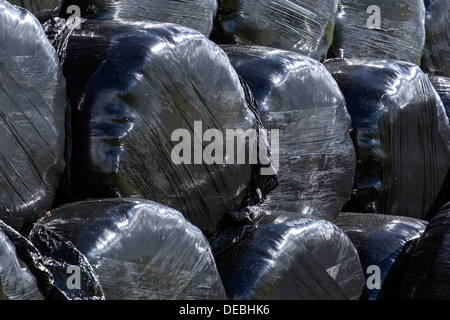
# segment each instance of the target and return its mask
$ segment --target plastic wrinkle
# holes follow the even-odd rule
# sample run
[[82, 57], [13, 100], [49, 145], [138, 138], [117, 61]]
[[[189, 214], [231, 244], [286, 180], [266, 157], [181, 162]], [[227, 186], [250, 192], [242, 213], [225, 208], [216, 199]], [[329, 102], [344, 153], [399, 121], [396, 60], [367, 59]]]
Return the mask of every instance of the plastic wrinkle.
[[51, 207], [61, 177], [65, 168], [64, 149], [65, 143], [66, 83], [63, 76], [58, 56], [48, 40], [42, 26], [34, 16], [24, 9], [12, 5], [4, 1], [0, 1], [0, 100], [2, 104], [0, 114], [0, 182], [2, 189], [0, 196], [0, 219], [18, 230], [28, 227], [42, 216], [43, 212]]
[[304, 300], [337, 300], [358, 299], [364, 286], [364, 279], [359, 258], [355, 248], [344, 232], [331, 222], [296, 213], [280, 212], [273, 212], [258, 221], [254, 230], [236, 244], [224, 252], [216, 256], [217, 266], [222, 278], [228, 298], [238, 300], [278, 300], [283, 299]]
[[[73, 203], [51, 210], [51, 216], [40, 221], [38, 226], [42, 231], [34, 236], [43, 244], [55, 241], [55, 248], [66, 243], [71, 243], [86, 257], [95, 270], [107, 300], [129, 300], [186, 299], [190, 300], [213, 299], [223, 299], [225, 294], [208, 241], [200, 230], [187, 221], [179, 211], [144, 199], [105, 199]], [[54, 259], [61, 252], [52, 250]]]
[[[359, 255], [363, 271], [366, 279], [366, 284], [369, 281], [374, 287], [365, 286], [360, 298], [366, 300], [376, 300], [386, 277], [397, 258], [408, 242], [419, 238], [425, 229], [428, 223], [427, 221], [413, 218], [389, 215], [360, 213], [341, 213], [333, 223], [347, 234], [354, 245]], [[380, 271], [379, 277], [380, 283], [376, 284], [374, 280], [368, 278], [374, 274], [369, 267], [378, 267]]]
[[[353, 189], [353, 180], [356, 164], [355, 150], [349, 132], [351, 124], [344, 97], [336, 82], [326, 68], [315, 60], [293, 52], [265, 47], [230, 45], [221, 45], [236, 71], [248, 84], [258, 104], [260, 117], [264, 127], [269, 133], [279, 129], [279, 150], [271, 150], [278, 153], [279, 163], [278, 176], [279, 186], [267, 195], [263, 207], [269, 211], [286, 211], [310, 214], [332, 221], [336, 217], [350, 197]], [[271, 141], [272, 148], [275, 142]]]
[[126, 21], [130, 23], [138, 22], [154, 22], [173, 23], [185, 26], [193, 29], [208, 37], [213, 29], [213, 22], [216, 16], [218, 9], [218, 1], [214, 0], [142, 0], [138, 1], [120, 0], [72, 0], [65, 1], [61, 16], [65, 18], [69, 18], [70, 14], [64, 15], [70, 5], [77, 5], [81, 10], [82, 16], [91, 19], [108, 19], [120, 21]]
[[223, 0], [220, 5], [218, 15], [211, 38], [217, 43], [224, 44], [259, 45], [283, 49], [297, 52], [321, 61], [325, 59], [333, 38], [333, 32], [338, 4], [338, 0], [278, 0], [274, 1], [262, 0]]
[[369, 212], [411, 217], [421, 219], [425, 217], [431, 205], [436, 198], [449, 168], [449, 122], [440, 97], [425, 74], [415, 65], [407, 62], [371, 59], [333, 59], [325, 62], [326, 67], [336, 80], [346, 99], [347, 107], [352, 120], [353, 136], [358, 161], [356, 169], [354, 192], [349, 202], [344, 207], [344, 211], [365, 213]]

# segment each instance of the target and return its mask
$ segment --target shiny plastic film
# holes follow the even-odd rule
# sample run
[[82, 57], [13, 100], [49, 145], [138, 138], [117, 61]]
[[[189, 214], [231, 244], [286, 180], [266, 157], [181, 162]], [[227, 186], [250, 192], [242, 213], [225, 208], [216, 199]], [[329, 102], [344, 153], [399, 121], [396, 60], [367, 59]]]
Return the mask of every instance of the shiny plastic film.
[[450, 3], [445, 0], [434, 0], [428, 2], [425, 26], [426, 30], [426, 40], [421, 64], [421, 68], [427, 73], [431, 75], [450, 77], [450, 7]]
[[[225, 299], [225, 293], [208, 241], [200, 230], [187, 221], [179, 211], [144, 199], [103, 199], [68, 204], [51, 210], [50, 216], [39, 221], [30, 235], [34, 241], [41, 241], [43, 245], [55, 241], [60, 244], [66, 242], [71, 243], [87, 258], [97, 274], [106, 300], [192, 300]], [[54, 255], [58, 255], [58, 244], [53, 251]]]
[[278, 212], [263, 217], [258, 222], [255, 230], [231, 248], [216, 256], [217, 267], [221, 275], [228, 298], [236, 300], [281, 300], [286, 299], [293, 300], [358, 300], [364, 285], [364, 277], [357, 251], [354, 246], [344, 232], [331, 222], [296, 213]]
[[42, 26], [34, 16], [24, 9], [10, 4], [2, 0], [0, 4], [0, 131], [0, 182], [2, 189], [0, 196], [0, 219], [19, 230], [37, 220], [52, 205], [59, 182], [65, 167], [64, 151], [65, 145], [66, 83], [62, 73], [58, 55], [48, 40]]
[[215, 0], [185, 0], [181, 1], [175, 0], [142, 0], [138, 1], [120, 0], [65, 0], [61, 16], [67, 19], [71, 14], [70, 7], [75, 5], [79, 8], [83, 17], [87, 17], [91, 19], [110, 19], [122, 21], [137, 22], [163, 22], [179, 24], [196, 30], [208, 37], [213, 29], [213, 22], [216, 16], [218, 9], [218, 2]]
[[[257, 146], [267, 147], [267, 143], [262, 144], [263, 138], [257, 140], [258, 124], [256, 110], [250, 107], [240, 79], [223, 51], [199, 32], [175, 24], [129, 24], [106, 20], [86, 20], [80, 30], [74, 30], [68, 38], [63, 67], [68, 86], [68, 94], [72, 108], [73, 155], [71, 160], [72, 192], [82, 198], [136, 197], [152, 200], [180, 211], [206, 234], [213, 233], [218, 222], [226, 212], [240, 209], [250, 199], [254, 170], [258, 165]], [[264, 166], [271, 166], [268, 158]]]
[[42, 23], [50, 19], [58, 16], [63, 4], [63, 0], [8, 0], [7, 2], [24, 8], [33, 14]]
[[402, 1], [380, 0], [342, 0], [340, 2], [335, 24], [333, 43], [329, 51], [329, 58], [343, 57], [348, 58], [363, 58], [396, 59], [420, 65], [423, 50], [425, 42], [425, 8], [423, 0], [408, 0]]
[[420, 238], [428, 223], [424, 220], [407, 217], [380, 214], [360, 213], [341, 213], [334, 222], [339, 228], [345, 232], [357, 249], [366, 281], [360, 300], [376, 300], [386, 277], [397, 258], [409, 241]]
[[43, 300], [44, 296], [40, 292], [35, 278], [23, 261], [18, 258], [14, 244], [9, 239], [4, 232], [0, 228], [0, 300]]
[[405, 259], [406, 263], [402, 263], [396, 275], [397, 280], [394, 282], [397, 286], [392, 288], [393, 293], [384, 295], [384, 300], [447, 300], [450, 293], [449, 254], [449, 226], [450, 212], [448, 202], [429, 222], [425, 230], [418, 240], [407, 253]]
[[267, 195], [262, 206], [270, 212], [287, 211], [313, 215], [331, 221], [337, 216], [352, 194], [356, 162], [355, 150], [350, 135], [351, 120], [346, 108], [345, 99], [336, 82], [326, 68], [316, 60], [294, 52], [266, 47], [234, 45], [221, 45], [236, 71], [247, 83], [257, 101], [261, 120], [271, 139], [272, 155], [276, 155], [279, 186]]
[[397, 60], [357, 59], [334, 59], [324, 62], [327, 68], [336, 80], [346, 99], [347, 107], [352, 120], [353, 136], [358, 160], [355, 177], [355, 186], [352, 197], [343, 210], [353, 212], [369, 212], [405, 216], [421, 219], [425, 217], [440, 189], [449, 167], [448, 134], [448, 117], [438, 94], [425, 74], [414, 64]]
[[324, 60], [332, 42], [338, 2], [337, 0], [277, 0], [273, 1], [263, 0], [240, 0], [236, 1], [230, 0], [223, 0], [220, 5], [215, 28], [211, 36], [217, 43], [268, 46], [298, 52], [317, 60]]

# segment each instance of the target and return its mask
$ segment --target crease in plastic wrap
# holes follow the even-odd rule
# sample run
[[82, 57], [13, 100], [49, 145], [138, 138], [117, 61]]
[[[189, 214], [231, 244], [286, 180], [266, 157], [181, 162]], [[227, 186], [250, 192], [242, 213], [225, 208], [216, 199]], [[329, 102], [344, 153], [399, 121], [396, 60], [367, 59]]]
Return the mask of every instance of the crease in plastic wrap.
[[0, 228], [0, 300], [41, 300], [45, 297], [40, 293], [36, 280], [36, 279], [26, 266], [23, 261], [18, 258], [14, 245]]
[[328, 58], [342, 57], [347, 58], [361, 58], [394, 59], [405, 61], [420, 65], [423, 50], [425, 42], [425, 8], [423, 0], [406, 0], [402, 1], [380, 0], [341, 0], [336, 18], [333, 42], [329, 52]]
[[63, 0], [8, 0], [7, 2], [11, 3], [11, 4], [19, 6], [27, 10], [33, 14], [42, 23], [50, 19], [58, 16], [63, 4]]
[[[32, 300], [40, 300], [43, 298], [47, 300], [103, 300], [104, 296], [96, 275], [84, 256], [69, 242], [59, 242], [57, 247], [54, 246], [56, 237], [50, 239], [46, 238], [36, 245], [29, 238], [22, 235], [12, 228], [1, 221], [0, 222], [0, 230], [8, 239], [15, 249], [18, 261], [20, 261], [23, 274], [20, 282], [24, 285], [34, 277], [34, 281], [28, 284], [29, 293], [24, 295], [20, 294], [13, 299], [23, 299], [28, 298]], [[71, 272], [69, 272], [69, 267], [77, 269], [79, 278], [79, 288], [72, 288], [68, 285], [71, 281]], [[55, 255], [56, 251], [60, 256]], [[20, 286], [13, 290], [20, 289]], [[36, 291], [35, 284], [38, 286]], [[43, 242], [45, 245], [40, 246]], [[8, 281], [15, 280], [13, 278]]]
[[350, 200], [342, 210], [351, 212], [388, 214], [423, 219], [437, 196], [449, 167], [449, 122], [440, 97], [425, 74], [414, 64], [400, 61], [369, 59], [334, 59], [326, 61], [325, 65], [336, 80], [346, 99], [347, 107], [352, 120], [352, 134], [357, 154], [357, 161], [354, 190]]
[[[63, 69], [68, 85], [68, 95], [72, 109], [72, 122], [71, 193], [80, 199], [122, 197], [145, 198], [171, 207], [183, 213], [187, 219], [209, 236], [216, 231], [216, 226], [227, 212], [239, 210], [248, 205], [257, 204], [277, 183], [270, 160], [252, 163], [249, 159], [249, 154], [259, 148], [270, 148], [264, 135], [250, 141], [237, 134], [233, 147], [227, 146], [227, 131], [257, 132], [261, 129], [256, 107], [249, 105], [251, 97], [223, 51], [216, 45], [198, 32], [182, 26], [158, 23], [140, 24], [120, 23], [108, 20], [85, 20], [80, 30], [72, 30], [67, 41], [62, 34], [60, 41], [65, 42]], [[246, 150], [246, 158], [242, 164], [237, 155], [241, 145]], [[259, 178], [261, 169], [270, 170], [270, 175]], [[208, 138], [207, 133], [211, 129], [214, 135]]]
[[66, 19], [70, 17], [70, 6], [74, 5], [79, 6], [82, 16], [91, 19], [109, 19], [133, 22], [163, 22], [179, 24], [197, 30], [208, 38], [213, 28], [213, 22], [216, 16], [218, 9], [218, 2], [214, 0], [142, 0], [138, 1], [122, 0], [65, 0], [61, 16]]
[[264, 127], [269, 133], [279, 129], [279, 143], [276, 151], [278, 160], [278, 187], [269, 193], [262, 206], [269, 211], [288, 211], [314, 215], [332, 221], [339, 213], [352, 194], [356, 162], [354, 146], [349, 133], [351, 124], [344, 97], [336, 82], [326, 68], [319, 62], [303, 55], [284, 50], [257, 46], [222, 45], [237, 73], [245, 80], [257, 101], [260, 117]]
[[273, 1], [263, 0], [224, 0], [220, 4], [214, 28], [211, 37], [216, 43], [227, 44], [255, 45], [273, 47], [297, 52], [321, 61], [325, 59], [333, 39], [333, 32], [338, 4], [338, 0], [277, 0]]
[[[33, 242], [42, 242], [42, 247], [47, 243], [54, 243], [55, 249], [66, 242], [73, 244], [88, 260], [95, 270], [107, 300], [196, 300], [225, 299], [225, 293], [208, 241], [201, 231], [186, 220], [181, 213], [171, 208], [144, 199], [103, 199], [67, 204], [52, 210], [50, 216], [39, 221], [35, 226], [30, 235]], [[55, 259], [59, 254], [59, 250], [51, 250]]]
[[[376, 300], [387, 276], [391, 268], [395, 263], [397, 258], [402, 252], [409, 242], [419, 238], [427, 226], [428, 222], [424, 220], [406, 217], [378, 214], [356, 213], [341, 213], [334, 222], [350, 239], [358, 252], [366, 281], [360, 300]], [[374, 274], [374, 267], [379, 268], [380, 274]], [[373, 276], [379, 276], [379, 279]]]
[[431, 75], [450, 77], [450, 3], [446, 0], [437, 0], [428, 2], [425, 24], [426, 38], [422, 60], [421, 67], [425, 72]]
[[364, 276], [356, 249], [344, 232], [331, 222], [306, 215], [302, 216], [297, 213], [279, 212], [272, 212], [262, 217], [258, 222], [254, 230], [229, 249], [215, 256], [218, 269], [220, 273], [228, 298], [234, 300], [357, 300], [362, 292], [364, 284]]
[[450, 254], [449, 249], [450, 207], [447, 203], [441, 209], [429, 222], [421, 237], [415, 242], [405, 254], [403, 260], [398, 263], [396, 273], [392, 278], [391, 292], [385, 292], [383, 287], [381, 293], [383, 300], [448, 300], [450, 293]]
[[45, 210], [51, 207], [61, 177], [65, 168], [64, 150], [65, 146], [66, 85], [62, 72], [58, 56], [47, 38], [42, 26], [34, 16], [24, 9], [10, 4], [2, 0], [0, 4], [0, 169], [0, 183], [2, 191], [0, 195], [0, 219], [20, 231], [41, 217]]

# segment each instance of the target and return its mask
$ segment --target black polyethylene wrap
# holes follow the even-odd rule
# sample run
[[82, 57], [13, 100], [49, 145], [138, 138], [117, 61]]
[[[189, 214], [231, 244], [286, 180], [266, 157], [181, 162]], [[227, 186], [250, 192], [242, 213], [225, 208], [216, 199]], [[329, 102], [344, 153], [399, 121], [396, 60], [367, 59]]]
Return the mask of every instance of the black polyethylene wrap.
[[450, 77], [450, 2], [447, 0], [433, 0], [428, 8], [425, 22], [426, 34], [426, 38], [422, 60], [421, 67], [425, 72], [434, 75]]
[[430, 81], [435, 89], [436, 91], [439, 95], [446, 111], [447, 116], [450, 116], [450, 78], [446, 77], [438, 76], [429, 76]]
[[39, 219], [45, 211], [51, 207], [61, 177], [65, 167], [64, 155], [65, 139], [66, 83], [61, 70], [58, 56], [48, 40], [42, 26], [36, 18], [26, 10], [0, 0], [0, 172], [0, 219], [19, 230]]
[[219, 43], [254, 45], [274, 47], [298, 52], [317, 60], [324, 60], [333, 39], [333, 32], [338, 4], [337, 0], [261, 0], [223, 0], [220, 5], [215, 29], [211, 35], [214, 40]]
[[[188, 28], [172, 24], [128, 24], [105, 20], [86, 20], [80, 30], [74, 30], [69, 38], [63, 68], [69, 87], [68, 93], [73, 109], [72, 124], [73, 128], [72, 191], [79, 196], [89, 198], [132, 197], [145, 198], [167, 205], [181, 212], [194, 224], [207, 234], [214, 232], [215, 225], [227, 211], [240, 209], [243, 202], [247, 200], [253, 167], [248, 160], [241, 165], [224, 150], [219, 163], [208, 164], [204, 158], [195, 165], [196, 144], [201, 147], [200, 157], [210, 142], [200, 141], [206, 129], [218, 129], [225, 138], [227, 129], [254, 130], [258, 128], [255, 111], [247, 105], [246, 95], [237, 74], [223, 51], [200, 33]], [[182, 142], [187, 143], [190, 137], [191, 164], [174, 164], [171, 151]], [[174, 131], [183, 129], [189, 138], [171, 138]], [[201, 122], [198, 137], [194, 125], [195, 121]], [[248, 140], [245, 145], [250, 149]]]
[[44, 22], [50, 19], [59, 15], [63, 2], [63, 0], [7, 0], [7, 2], [25, 8], [36, 16], [40, 22]]
[[141, 0], [137, 1], [127, 0], [65, 0], [61, 15], [67, 19], [70, 15], [70, 10], [66, 10], [72, 5], [77, 5], [81, 10], [83, 16], [93, 19], [111, 19], [123, 21], [138, 22], [153, 22], [151, 21], [174, 23], [188, 27], [198, 31], [208, 37], [212, 31], [214, 19], [218, 10], [218, 0]]
[[[410, 62], [419, 65], [421, 60], [425, 39], [425, 9], [423, 0], [404, 0], [400, 1], [386, 0], [341, 0], [336, 18], [333, 42], [329, 52], [329, 57], [359, 58], [396, 59]], [[376, 11], [372, 11], [371, 6], [376, 6], [380, 9], [379, 29], [376, 21]]]
[[[33, 240], [41, 242], [47, 238], [58, 243], [71, 243], [85, 255], [95, 270], [107, 300], [168, 299], [224, 299], [225, 293], [208, 242], [202, 232], [186, 220], [178, 211], [150, 201], [133, 199], [107, 199], [73, 203], [51, 210], [51, 216], [38, 222], [32, 232]], [[59, 255], [58, 250], [53, 250], [54, 254]]]
[[[354, 146], [349, 133], [351, 122], [343, 95], [334, 79], [324, 66], [315, 60], [296, 53], [267, 47], [228, 45], [221, 46], [229, 57], [232, 64], [238, 73], [250, 87], [258, 104], [261, 120], [268, 131], [279, 130], [278, 167], [279, 186], [268, 194], [263, 206], [270, 211], [285, 211], [309, 214], [331, 221], [337, 216], [352, 194], [356, 160]], [[272, 155], [278, 151], [273, 149], [275, 141], [271, 139]]]
[[[363, 271], [366, 277], [366, 284], [360, 299], [366, 299], [373, 300], [377, 299], [378, 294], [386, 276], [395, 262], [397, 257], [402, 251], [405, 245], [410, 241], [419, 237], [425, 229], [428, 222], [418, 219], [406, 217], [379, 214], [341, 213], [334, 222], [339, 228], [343, 230], [353, 243], [359, 255]], [[369, 267], [374, 266], [379, 268], [381, 274], [376, 274]], [[379, 285], [374, 282], [380, 280]], [[371, 286], [366, 285], [369, 280]], [[375, 278], [380, 275], [379, 279]]]
[[345, 96], [348, 110], [352, 119], [354, 141], [358, 159], [355, 178], [355, 189], [349, 203], [344, 207], [344, 211], [359, 212], [371, 212], [413, 217], [423, 219], [440, 189], [450, 164], [448, 141], [449, 123], [442, 102], [426, 75], [414, 64], [400, 61], [361, 59], [339, 60], [326, 60], [325, 65], [336, 80]]
[[44, 298], [37, 285], [36, 279], [21, 259], [18, 258], [14, 245], [0, 228], [0, 300], [41, 300]]
[[450, 294], [450, 207], [448, 203], [432, 218], [410, 254], [400, 286], [398, 296], [394, 296], [393, 299], [443, 300], [448, 300]]
[[280, 300], [284, 299], [295, 300], [335, 300], [358, 299], [364, 286], [364, 277], [357, 251], [345, 233], [329, 221], [321, 220], [307, 216], [300, 216], [296, 213], [279, 212], [275, 214], [265, 216], [257, 223], [256, 228], [239, 242], [224, 252], [216, 256], [217, 266], [222, 278], [228, 298], [238, 300], [257, 299]]

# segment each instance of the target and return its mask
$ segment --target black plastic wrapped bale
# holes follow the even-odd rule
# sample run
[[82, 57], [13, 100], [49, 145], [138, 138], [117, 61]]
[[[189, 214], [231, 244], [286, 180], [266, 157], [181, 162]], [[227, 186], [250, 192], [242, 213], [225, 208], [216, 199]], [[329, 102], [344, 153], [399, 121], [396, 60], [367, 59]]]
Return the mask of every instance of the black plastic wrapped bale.
[[333, 42], [329, 51], [329, 58], [343, 57], [348, 58], [362, 58], [395, 59], [406, 61], [419, 65], [420, 63], [425, 42], [425, 9], [423, 0], [406, 0], [402, 1], [382, 0], [341, 0], [336, 18]]
[[222, 0], [211, 38], [217, 43], [226, 44], [235, 44], [267, 46], [298, 52], [317, 60], [324, 60], [333, 40], [333, 32], [338, 4], [338, 0], [277, 0], [273, 1], [265, 0]]
[[[73, 110], [72, 193], [84, 198], [136, 197], [153, 200], [180, 211], [206, 234], [214, 233], [217, 223], [227, 211], [238, 210], [248, 199], [254, 166], [252, 160], [255, 139], [246, 139], [241, 133], [258, 131], [257, 111], [246, 102], [247, 95], [225, 52], [197, 31], [179, 25], [154, 23], [144, 24], [129, 24], [106, 20], [86, 20], [79, 30], [74, 30], [68, 40], [63, 67], [68, 84], [68, 94]], [[261, 137], [257, 145], [264, 145]]]
[[388, 214], [423, 219], [436, 197], [442, 185], [450, 163], [448, 147], [448, 119], [441, 100], [427, 77], [415, 64], [399, 61], [363, 59], [338, 60], [326, 60], [325, 65], [336, 80], [345, 96], [348, 110], [352, 119], [353, 135], [358, 160], [355, 177], [355, 187], [352, 197], [343, 210], [351, 212]]
[[450, 237], [450, 207], [448, 203], [431, 219], [422, 235], [409, 254], [407, 262], [405, 265], [397, 296], [389, 296], [385, 299], [418, 300], [447, 300], [450, 295], [450, 253], [449, 249]]
[[[335, 219], [352, 194], [356, 162], [354, 146], [349, 133], [351, 122], [346, 106], [345, 99], [336, 82], [324, 66], [316, 60], [293, 52], [266, 47], [231, 45], [222, 45], [237, 73], [247, 82], [259, 106], [261, 120], [265, 128], [272, 136], [271, 143], [272, 159], [278, 158], [278, 172], [279, 186], [268, 194], [264, 202], [264, 207], [270, 211], [285, 211], [309, 214], [331, 221]], [[274, 130], [279, 130], [279, 141], [274, 140]], [[273, 147], [278, 143], [277, 150]]]
[[0, 300], [43, 300], [44, 297], [39, 290], [36, 279], [27, 267], [23, 261], [18, 258], [14, 245], [0, 228]]
[[[70, 242], [64, 242], [54, 234], [50, 237], [42, 237], [40, 242], [32, 243], [29, 238], [25, 237], [9, 226], [5, 224], [0, 220], [0, 233], [2, 233], [7, 237], [17, 254], [17, 260], [22, 269], [23, 279], [13, 290], [19, 290], [21, 285], [26, 286], [32, 291], [28, 292], [30, 299], [63, 300], [104, 300], [104, 295], [99, 283], [97, 276], [87, 260]], [[34, 284], [36, 284], [41, 295], [34, 289]], [[35, 278], [35, 282], [28, 274], [28, 270]], [[15, 280], [14, 277], [5, 282], [9, 285], [8, 281]], [[75, 271], [75, 275], [71, 274]]]
[[407, 243], [412, 240], [420, 237], [429, 222], [419, 219], [390, 215], [359, 213], [341, 213], [334, 222], [336, 226], [343, 230], [350, 239], [358, 252], [360, 258], [362, 269], [365, 275], [366, 281], [363, 292], [360, 299], [376, 300], [379, 292], [388, 273]]
[[426, 38], [421, 65], [421, 68], [428, 74], [450, 77], [450, 2], [446, 0], [434, 0], [429, 4], [425, 22]]
[[450, 78], [446, 77], [438, 76], [429, 76], [429, 78], [432, 84], [436, 91], [439, 95], [446, 111], [447, 116], [449, 117], [450, 115]]
[[39, 221], [29, 237], [40, 242], [48, 237], [57, 243], [70, 242], [83, 253], [95, 269], [107, 300], [151, 300], [192, 299], [196, 300], [221, 299], [225, 298], [225, 292], [208, 242], [202, 232], [186, 220], [179, 211], [150, 201], [133, 199], [107, 199], [103, 200], [94, 200], [68, 204], [52, 210], [50, 216]]
[[358, 299], [363, 289], [364, 283], [364, 276], [356, 249], [344, 232], [331, 222], [307, 216], [300, 216], [296, 213], [279, 212], [273, 214], [266, 215], [259, 220], [254, 230], [241, 240], [227, 250], [215, 256], [217, 265], [229, 300], [337, 300]]
[[10, 3], [24, 8], [34, 14], [41, 23], [58, 16], [60, 12], [63, 2], [63, 0], [6, 0]]
[[51, 207], [59, 181], [65, 169], [64, 149], [65, 144], [66, 84], [62, 73], [58, 56], [48, 40], [41, 24], [32, 14], [25, 10], [1, 0], [0, 5], [0, 152], [0, 219], [19, 230], [27, 227], [42, 216], [45, 211]]
[[138, 1], [122, 0], [65, 0], [64, 5], [61, 11], [61, 16], [68, 19], [73, 13], [72, 9], [74, 5], [79, 6], [82, 16], [92, 19], [111, 19], [134, 22], [150, 22], [154, 21], [180, 24], [198, 31], [208, 37], [213, 29], [213, 22], [216, 16], [218, 9], [218, 0], [142, 0]]

